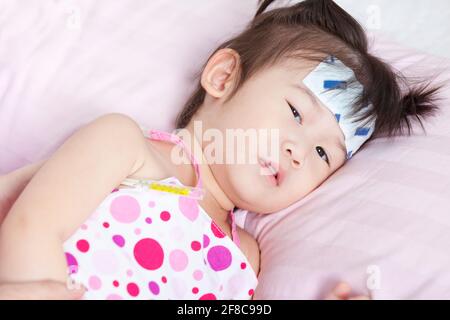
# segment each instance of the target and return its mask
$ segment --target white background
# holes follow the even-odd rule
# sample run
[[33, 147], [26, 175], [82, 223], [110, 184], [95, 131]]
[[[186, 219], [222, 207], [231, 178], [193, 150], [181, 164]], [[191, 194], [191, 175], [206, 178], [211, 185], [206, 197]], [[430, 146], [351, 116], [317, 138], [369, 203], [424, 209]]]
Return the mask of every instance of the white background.
[[336, 0], [334, 1], [354, 17], [369, 31], [379, 32], [407, 46], [433, 54], [450, 58], [450, 1], [446, 0]]

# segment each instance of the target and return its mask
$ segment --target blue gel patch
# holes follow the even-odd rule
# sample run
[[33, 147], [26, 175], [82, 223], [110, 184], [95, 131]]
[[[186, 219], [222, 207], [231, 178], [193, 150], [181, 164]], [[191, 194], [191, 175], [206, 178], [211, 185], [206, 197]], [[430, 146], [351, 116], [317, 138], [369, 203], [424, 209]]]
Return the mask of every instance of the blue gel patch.
[[335, 114], [336, 119], [338, 123], [340, 122], [341, 114]]
[[324, 89], [346, 89], [347, 87], [347, 82], [345, 81], [327, 80], [325, 80], [323, 84]]
[[370, 130], [370, 128], [358, 128], [356, 131], [355, 136], [367, 136]]
[[332, 56], [330, 56], [326, 58], [325, 61], [327, 63], [334, 64], [336, 60], [336, 57]]

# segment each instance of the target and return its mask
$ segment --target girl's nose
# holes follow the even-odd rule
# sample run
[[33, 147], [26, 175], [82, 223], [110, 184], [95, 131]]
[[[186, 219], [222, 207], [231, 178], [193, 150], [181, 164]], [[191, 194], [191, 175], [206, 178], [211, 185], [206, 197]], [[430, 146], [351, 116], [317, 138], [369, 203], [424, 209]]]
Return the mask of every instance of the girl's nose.
[[289, 145], [287, 146], [285, 146], [284, 151], [285, 155], [289, 158], [292, 164], [293, 168], [300, 168], [301, 166], [300, 157], [293, 151], [294, 149], [294, 147]]

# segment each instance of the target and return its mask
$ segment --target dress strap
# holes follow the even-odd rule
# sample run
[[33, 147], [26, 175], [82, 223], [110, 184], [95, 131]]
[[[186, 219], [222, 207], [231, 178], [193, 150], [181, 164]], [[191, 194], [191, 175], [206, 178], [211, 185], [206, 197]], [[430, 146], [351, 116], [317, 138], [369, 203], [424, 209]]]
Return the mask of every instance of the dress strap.
[[200, 174], [199, 166], [197, 161], [193, 154], [190, 151], [183, 140], [178, 136], [174, 134], [157, 130], [155, 129], [150, 129], [148, 132], [148, 138], [155, 140], [171, 142], [178, 145], [182, 147], [183, 150], [187, 153], [196, 173], [197, 181], [196, 188], [202, 188], [202, 182]]
[[229, 213], [231, 217], [232, 231], [232, 237], [235, 244], [239, 247], [240, 247], [240, 241], [239, 236], [237, 230], [234, 214], [233, 208]]

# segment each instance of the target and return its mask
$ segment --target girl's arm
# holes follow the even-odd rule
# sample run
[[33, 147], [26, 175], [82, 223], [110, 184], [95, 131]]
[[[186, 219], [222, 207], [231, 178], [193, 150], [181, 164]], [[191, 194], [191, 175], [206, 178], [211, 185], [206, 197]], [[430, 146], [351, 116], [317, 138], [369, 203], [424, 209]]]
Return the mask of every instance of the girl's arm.
[[110, 114], [101, 117], [78, 130], [49, 158], [33, 177], [12, 207], [0, 228], [0, 282], [36, 281], [45, 279], [66, 282], [68, 274], [62, 244], [93, 212], [109, 193], [124, 179], [138, 170], [144, 163], [144, 153], [147, 147], [145, 138], [138, 124], [126, 116], [119, 114]]
[[46, 160], [44, 160], [33, 164], [30, 164], [15, 170], [5, 175], [0, 176], [0, 225], [15, 201], [34, 175], [40, 168], [44, 164]]

